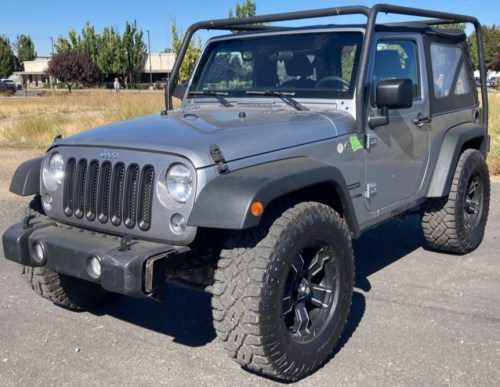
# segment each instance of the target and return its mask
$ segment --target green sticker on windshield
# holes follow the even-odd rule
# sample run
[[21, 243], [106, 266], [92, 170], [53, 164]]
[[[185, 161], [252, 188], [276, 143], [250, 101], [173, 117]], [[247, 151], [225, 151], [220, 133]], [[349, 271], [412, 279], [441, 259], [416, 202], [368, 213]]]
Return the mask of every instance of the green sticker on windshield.
[[350, 139], [351, 144], [353, 152], [357, 151], [357, 150], [365, 148], [364, 147], [364, 136], [360, 135], [356, 136], [351, 136]]

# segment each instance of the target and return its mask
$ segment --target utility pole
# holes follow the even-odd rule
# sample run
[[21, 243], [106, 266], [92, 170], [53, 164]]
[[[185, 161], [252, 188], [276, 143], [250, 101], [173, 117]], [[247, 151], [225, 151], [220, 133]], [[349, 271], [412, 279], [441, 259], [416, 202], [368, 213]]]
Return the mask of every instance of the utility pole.
[[150, 34], [149, 30], [146, 30], [148, 34], [148, 56], [149, 64], [150, 80], [151, 85], [152, 83], [152, 77], [151, 62], [152, 60], [150, 46]]
[[[54, 56], [54, 48], [53, 39], [54, 38], [50, 37], [51, 41], [52, 57]], [[53, 82], [50, 83], [52, 83], [52, 87], [55, 94], [55, 76]]]

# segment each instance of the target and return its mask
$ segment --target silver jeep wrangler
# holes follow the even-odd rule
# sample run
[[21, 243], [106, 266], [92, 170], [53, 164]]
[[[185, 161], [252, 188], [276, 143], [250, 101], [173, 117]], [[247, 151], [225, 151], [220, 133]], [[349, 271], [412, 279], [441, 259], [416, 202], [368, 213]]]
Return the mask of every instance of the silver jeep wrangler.
[[[420, 215], [425, 236], [432, 248], [462, 254], [476, 249], [483, 239], [490, 202], [490, 183], [486, 159], [490, 144], [487, 128], [488, 106], [484, 60], [480, 60], [482, 102], [480, 106], [465, 34], [461, 30], [440, 28], [444, 24], [469, 22], [475, 25], [479, 58], [483, 58], [481, 26], [474, 17], [385, 5], [370, 7], [355, 6], [196, 23], [188, 31], [173, 70], [166, 96], [167, 110], [154, 115], [102, 127], [54, 141], [44, 157], [23, 163], [12, 178], [11, 191], [22, 196], [35, 195], [23, 220], [9, 228], [3, 236], [5, 257], [22, 265], [22, 274], [39, 295], [70, 308], [87, 309], [108, 303], [118, 294], [166, 300], [169, 282], [212, 293], [214, 328], [227, 354], [245, 368], [284, 380], [297, 380], [315, 371], [328, 359], [343, 330], [349, 312], [353, 290], [354, 262], [351, 239], [392, 218], [402, 220], [411, 215]], [[191, 38], [198, 29], [217, 29], [242, 31], [209, 40], [186, 88], [174, 83]], [[347, 15], [364, 14], [368, 21], [362, 25], [318, 25], [285, 29], [257, 23]], [[377, 24], [378, 13], [402, 14], [427, 18], [417, 22]], [[173, 95], [182, 97], [181, 109], [170, 110]]]

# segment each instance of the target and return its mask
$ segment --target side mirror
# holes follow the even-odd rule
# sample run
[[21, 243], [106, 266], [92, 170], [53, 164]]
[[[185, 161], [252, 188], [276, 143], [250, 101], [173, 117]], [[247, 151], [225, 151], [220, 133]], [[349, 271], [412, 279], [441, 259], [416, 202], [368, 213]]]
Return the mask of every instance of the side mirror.
[[413, 103], [413, 82], [409, 79], [394, 79], [390, 80], [383, 80], [378, 83], [376, 90], [376, 106], [381, 109], [381, 117], [369, 117], [368, 124], [370, 128], [386, 125], [389, 123], [388, 113], [389, 109], [403, 109], [412, 107]]

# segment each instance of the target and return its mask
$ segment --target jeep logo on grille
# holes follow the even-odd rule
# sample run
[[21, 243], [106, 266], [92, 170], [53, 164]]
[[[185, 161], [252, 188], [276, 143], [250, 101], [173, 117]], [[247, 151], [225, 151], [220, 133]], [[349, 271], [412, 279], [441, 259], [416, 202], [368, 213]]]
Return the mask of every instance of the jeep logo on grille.
[[118, 156], [118, 152], [109, 151], [105, 149], [104, 149], [102, 153], [101, 154], [101, 158], [105, 158], [115, 160]]

